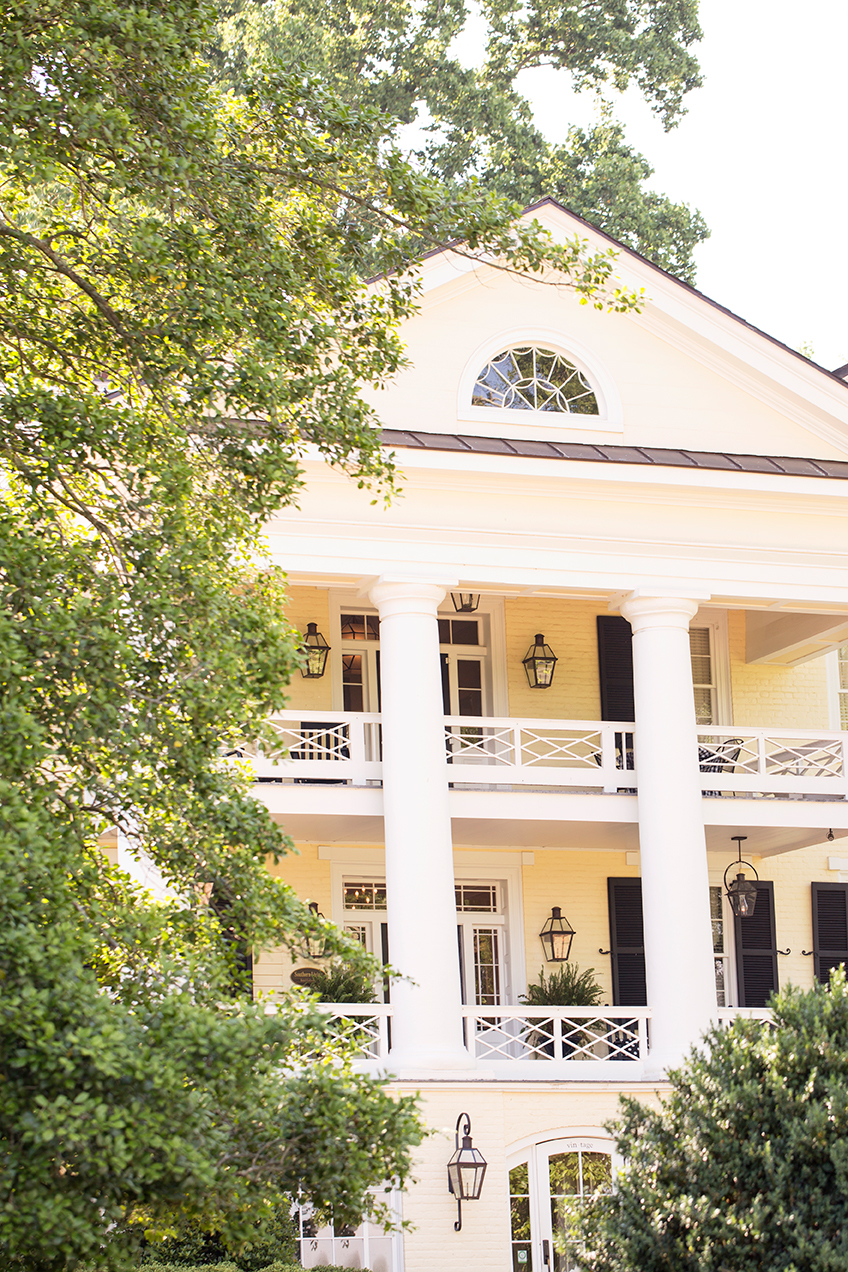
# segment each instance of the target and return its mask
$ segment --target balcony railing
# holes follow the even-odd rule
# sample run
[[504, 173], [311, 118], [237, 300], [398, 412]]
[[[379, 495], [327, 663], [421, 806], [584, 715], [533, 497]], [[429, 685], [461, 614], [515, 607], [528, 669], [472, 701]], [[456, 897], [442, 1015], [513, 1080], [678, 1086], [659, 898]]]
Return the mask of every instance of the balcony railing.
[[[450, 716], [443, 721], [448, 780], [452, 786], [487, 786], [576, 788], [586, 791], [633, 793], [638, 787], [638, 740], [633, 723]], [[762, 796], [848, 799], [848, 734], [836, 731], [705, 726], [696, 731], [704, 792], [709, 796]], [[360, 786], [380, 783], [382, 776], [380, 715], [373, 713], [322, 712], [307, 718], [303, 712], [286, 711], [274, 715], [268, 722], [279, 744], [272, 751], [244, 753], [254, 762], [257, 779]]]
[[629, 1063], [646, 1059], [648, 1051], [648, 1024], [650, 1009], [646, 1007], [627, 1007], [606, 1009], [570, 1007], [524, 1007], [516, 1006], [489, 1008], [477, 1006], [462, 1009], [466, 1025], [466, 1045], [473, 1050], [481, 1067], [504, 1064], [510, 1066], [524, 1061], [569, 1063], [622, 1061]]

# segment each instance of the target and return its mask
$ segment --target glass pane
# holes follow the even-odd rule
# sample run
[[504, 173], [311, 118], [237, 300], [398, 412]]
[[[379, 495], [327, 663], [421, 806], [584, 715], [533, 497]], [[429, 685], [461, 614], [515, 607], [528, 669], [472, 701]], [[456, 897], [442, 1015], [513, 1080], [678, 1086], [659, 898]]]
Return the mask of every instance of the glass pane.
[[485, 407], [587, 414], [598, 414], [597, 398], [586, 378], [563, 356], [551, 350], [532, 346], [523, 346], [500, 353], [483, 367], [478, 376], [472, 395], [472, 404]]
[[480, 912], [497, 913], [497, 884], [456, 884], [455, 889], [457, 910], [465, 912]]
[[474, 928], [473, 940], [476, 1001], [478, 1005], [493, 1006], [500, 1004], [499, 949], [499, 933], [497, 928]]
[[717, 958], [714, 960], [715, 970], [716, 996], [716, 1002], [718, 1007], [722, 1007], [727, 1006], [726, 977], [725, 958]]
[[343, 640], [379, 640], [379, 618], [375, 615], [353, 614], [341, 614], [341, 634]]
[[511, 1220], [512, 1241], [526, 1241], [530, 1239], [530, 1207], [529, 1196], [512, 1196], [510, 1206]]
[[457, 681], [460, 688], [465, 689], [480, 689], [482, 684], [482, 669], [480, 660], [460, 659], [457, 663]]
[[509, 1175], [510, 1191], [511, 1195], [525, 1195], [529, 1194], [529, 1172], [528, 1163], [525, 1162], [511, 1169]]
[[714, 723], [713, 698], [713, 692], [712, 688], [694, 687], [694, 693], [696, 720], [699, 725], [708, 725]]
[[363, 711], [364, 705], [362, 655], [345, 654], [342, 659], [343, 679], [343, 706], [345, 711]]
[[439, 636], [439, 643], [449, 645], [451, 641], [450, 619], [444, 618], [438, 618]]
[[386, 893], [385, 884], [370, 882], [352, 882], [344, 885], [344, 905], [345, 909], [363, 910], [386, 909]]
[[477, 718], [482, 717], [482, 691], [474, 689], [458, 689], [458, 705], [459, 715]]
[[580, 1201], [570, 1198], [551, 1196], [551, 1219], [553, 1242], [553, 1272], [569, 1272], [577, 1267], [577, 1256], [579, 1251], [578, 1236], [578, 1220]]
[[582, 1152], [582, 1190], [584, 1196], [612, 1192], [611, 1158], [609, 1154], [593, 1152]]
[[451, 620], [451, 643], [455, 645], [467, 645], [478, 646], [480, 643], [478, 629], [478, 622], [474, 620]]
[[575, 1152], [553, 1154], [549, 1159], [550, 1183], [550, 1190], [552, 1195], [564, 1194], [578, 1196], [580, 1191], [579, 1153]]
[[709, 890], [714, 953], [725, 953], [722, 890], [721, 886], [711, 886]]

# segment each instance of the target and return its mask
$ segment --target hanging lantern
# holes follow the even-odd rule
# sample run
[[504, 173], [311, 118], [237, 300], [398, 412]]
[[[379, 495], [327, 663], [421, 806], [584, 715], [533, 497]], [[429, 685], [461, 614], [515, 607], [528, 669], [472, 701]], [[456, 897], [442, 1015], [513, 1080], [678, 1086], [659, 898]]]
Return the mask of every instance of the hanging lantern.
[[[735, 915], [740, 918], [750, 917], [754, 912], [757, 899], [757, 890], [758, 874], [752, 864], [741, 859], [741, 842], [745, 840], [748, 836], [733, 836], [732, 839], [737, 843], [738, 859], [727, 867], [724, 874], [724, 882], [725, 892]], [[739, 867], [736, 877], [729, 885], [727, 878], [728, 872], [734, 867]], [[747, 878], [741, 869], [742, 865], [753, 871], [755, 877], [753, 881]]]
[[478, 608], [481, 598], [480, 594], [468, 593], [455, 593], [451, 592], [451, 597], [456, 612], [465, 613], [475, 612]]
[[[307, 932], [298, 946], [299, 957], [313, 961], [316, 961], [326, 956], [326, 941], [320, 934]], [[317, 902], [309, 902], [309, 908], [314, 918], [324, 919], [324, 915], [320, 914]]]
[[534, 642], [522, 662], [531, 688], [548, 688], [552, 683], [555, 666], [558, 660], [549, 646], [545, 644], [544, 635], [536, 634]]
[[562, 916], [561, 908], [556, 906], [552, 908], [551, 917], [546, 920], [540, 935], [547, 962], [563, 962], [568, 961], [575, 932], [567, 919]]
[[318, 632], [316, 623], [310, 622], [307, 626], [307, 633], [299, 652], [305, 654], [305, 661], [301, 668], [301, 673], [304, 678], [321, 678], [324, 674], [330, 648], [322, 634]]
[[[447, 1166], [449, 1192], [457, 1198], [458, 1217], [454, 1225], [455, 1231], [460, 1231], [462, 1226], [461, 1204], [463, 1200], [475, 1200], [480, 1198], [487, 1165], [480, 1151], [473, 1147], [471, 1135], [471, 1122], [467, 1113], [461, 1113], [456, 1123], [455, 1150]], [[464, 1120], [463, 1139], [460, 1145], [460, 1127]]]

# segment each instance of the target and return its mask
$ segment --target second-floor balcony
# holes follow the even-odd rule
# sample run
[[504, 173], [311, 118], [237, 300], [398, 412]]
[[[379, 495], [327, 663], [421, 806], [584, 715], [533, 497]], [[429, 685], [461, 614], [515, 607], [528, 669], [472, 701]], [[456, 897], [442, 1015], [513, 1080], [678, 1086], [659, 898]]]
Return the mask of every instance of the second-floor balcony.
[[[633, 723], [541, 719], [445, 716], [444, 739], [448, 782], [453, 789], [549, 789], [585, 793], [634, 795], [638, 790], [639, 735]], [[712, 725], [696, 730], [704, 797], [842, 801], [848, 799], [848, 732]], [[288, 711], [275, 714], [268, 722], [279, 743], [276, 749], [249, 753], [258, 782], [377, 787], [382, 782], [381, 719], [377, 713], [322, 712], [319, 718], [306, 718], [303, 712]]]

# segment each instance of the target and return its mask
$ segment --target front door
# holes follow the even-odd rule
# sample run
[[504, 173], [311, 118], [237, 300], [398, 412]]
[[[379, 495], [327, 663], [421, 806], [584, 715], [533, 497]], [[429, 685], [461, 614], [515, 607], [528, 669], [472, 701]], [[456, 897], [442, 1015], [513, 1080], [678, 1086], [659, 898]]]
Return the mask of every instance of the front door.
[[580, 1265], [580, 1244], [577, 1225], [580, 1210], [591, 1197], [612, 1191], [611, 1142], [601, 1139], [552, 1139], [536, 1145], [522, 1154], [509, 1171], [511, 1226], [511, 1272], [576, 1272]]
[[487, 1007], [499, 1006], [509, 1001], [508, 997], [505, 898], [505, 884], [501, 882], [460, 882], [455, 885], [457, 912], [458, 947], [463, 1004]]

